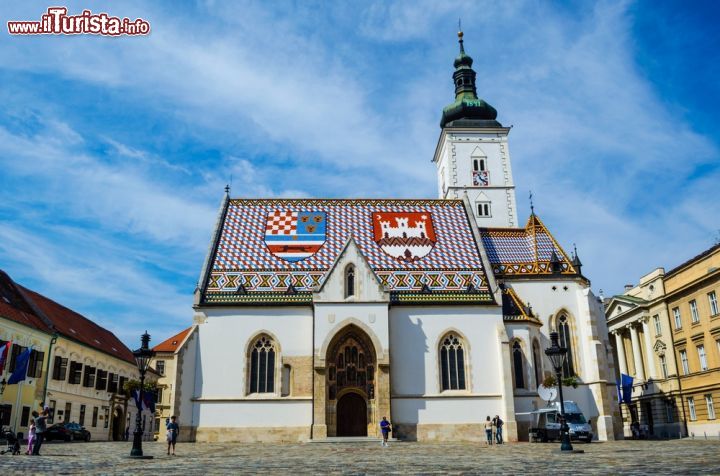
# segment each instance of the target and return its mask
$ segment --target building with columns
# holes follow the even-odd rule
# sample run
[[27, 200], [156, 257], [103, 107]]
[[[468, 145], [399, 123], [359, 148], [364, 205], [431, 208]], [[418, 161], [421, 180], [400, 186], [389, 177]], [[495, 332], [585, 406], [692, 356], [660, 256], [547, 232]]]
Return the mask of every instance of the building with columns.
[[579, 383], [564, 394], [582, 408], [599, 440], [614, 439], [617, 434], [613, 362], [602, 305], [592, 292], [576, 252], [568, 255], [534, 211], [522, 225], [517, 214], [508, 139], [510, 129], [498, 122], [496, 110], [477, 96], [476, 75], [460, 34], [460, 53], [454, 63], [455, 101], [443, 109], [440, 135], [433, 159], [438, 179], [439, 199], [251, 199], [224, 197], [195, 295], [194, 324], [185, 341], [177, 368], [176, 399], [181, 426], [188, 428], [187, 438], [202, 441], [299, 441], [349, 436], [379, 436], [379, 422], [384, 415], [393, 422], [393, 437], [425, 441], [483, 440], [485, 416], [501, 415], [508, 441], [528, 438], [531, 411], [547, 404], [538, 396], [538, 385], [553, 371], [544, 353], [552, 330], [560, 333], [561, 343], [570, 350], [563, 373]]
[[684, 433], [684, 421], [681, 406], [680, 386], [673, 346], [672, 332], [665, 302], [664, 270], [659, 268], [641, 278], [637, 286], [627, 286], [625, 293], [611, 298], [606, 308], [608, 327], [618, 364], [616, 380], [620, 381], [620, 373], [633, 376], [632, 403], [621, 406], [624, 434], [628, 437], [632, 435], [631, 426], [633, 422], [646, 426], [650, 435], [660, 437], [673, 437]]
[[720, 292], [720, 245], [716, 245], [667, 272], [661, 267], [641, 278], [638, 286], [629, 286], [623, 295], [615, 296], [610, 300], [606, 309], [607, 320], [618, 362], [618, 371], [634, 377], [632, 403], [622, 406], [625, 434], [630, 435], [629, 425], [635, 421], [648, 427], [651, 436], [668, 437], [679, 435], [717, 435], [720, 429], [715, 408], [720, 404], [720, 307], [717, 296]]

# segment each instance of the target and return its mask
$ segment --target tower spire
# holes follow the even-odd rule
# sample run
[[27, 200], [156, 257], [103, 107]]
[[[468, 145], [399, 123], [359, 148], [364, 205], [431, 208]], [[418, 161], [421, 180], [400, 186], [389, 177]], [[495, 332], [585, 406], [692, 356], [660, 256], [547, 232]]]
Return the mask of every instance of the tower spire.
[[476, 72], [472, 69], [473, 59], [464, 51], [464, 33], [459, 19], [458, 30], [459, 54], [454, 62], [455, 71], [452, 76], [455, 86], [455, 101], [444, 108], [441, 121], [441, 128], [449, 125], [483, 127], [502, 127], [500, 123], [496, 121], [497, 111], [483, 100], [478, 98], [476, 86]]

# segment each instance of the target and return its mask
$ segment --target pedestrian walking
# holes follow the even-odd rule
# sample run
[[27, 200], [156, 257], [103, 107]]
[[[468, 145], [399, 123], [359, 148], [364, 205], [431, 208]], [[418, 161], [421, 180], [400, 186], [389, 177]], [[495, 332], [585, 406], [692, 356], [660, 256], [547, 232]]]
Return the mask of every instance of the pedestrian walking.
[[497, 414], [493, 420], [493, 423], [495, 427], [495, 440], [497, 444], [503, 444], [503, 427], [504, 423], [502, 419]]
[[49, 407], [46, 406], [42, 411], [35, 419], [36, 431], [36, 439], [33, 445], [33, 450], [31, 454], [40, 456], [40, 449], [43, 443], [47, 426], [47, 421], [49, 414]]
[[127, 441], [129, 440], [129, 423], [126, 427], [124, 434], [124, 440]]
[[176, 421], [176, 417], [174, 415], [170, 417], [170, 421], [166, 420], [167, 440], [168, 445], [167, 454], [170, 455], [171, 445], [172, 447], [172, 455], [175, 455], [175, 447], [177, 439], [179, 432], [179, 426]]
[[[30, 422], [28, 436], [28, 446], [26, 452], [27, 455], [31, 455], [33, 451], [33, 446], [35, 442], [36, 438], [36, 432], [35, 419], [31, 417]], [[34, 410], [32, 413], [34, 418], [38, 414]]]
[[488, 446], [492, 445], [493, 441], [493, 423], [490, 416], [489, 415], [486, 417], [486, 421], [484, 426], [485, 428], [487, 443]]
[[383, 440], [381, 444], [381, 446], [387, 447], [388, 446], [388, 437], [391, 430], [391, 425], [390, 423], [385, 416], [383, 416], [380, 425], [381, 432]]

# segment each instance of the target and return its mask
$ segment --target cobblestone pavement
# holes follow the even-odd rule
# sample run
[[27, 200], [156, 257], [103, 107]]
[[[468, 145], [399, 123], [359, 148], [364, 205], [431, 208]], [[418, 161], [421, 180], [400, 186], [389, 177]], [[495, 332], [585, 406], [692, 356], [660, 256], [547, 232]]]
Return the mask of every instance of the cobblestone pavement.
[[348, 444], [177, 444], [177, 456], [166, 456], [163, 443], [147, 442], [142, 446], [146, 454], [155, 456], [150, 460], [134, 460], [124, 457], [130, 453], [131, 444], [123, 442], [53, 443], [43, 445], [41, 457], [0, 455], [0, 474], [198, 474], [325, 474], [397, 474], [410, 473], [433, 474], [493, 473], [512, 474], [565, 474], [569, 473], [594, 474], [720, 474], [720, 441], [716, 440], [634, 441], [585, 444], [577, 444], [574, 448], [586, 450], [584, 454], [558, 454], [559, 444], [539, 444], [520, 443], [488, 448], [482, 445], [461, 443], [453, 444], [396, 443], [386, 449], [374, 443]]

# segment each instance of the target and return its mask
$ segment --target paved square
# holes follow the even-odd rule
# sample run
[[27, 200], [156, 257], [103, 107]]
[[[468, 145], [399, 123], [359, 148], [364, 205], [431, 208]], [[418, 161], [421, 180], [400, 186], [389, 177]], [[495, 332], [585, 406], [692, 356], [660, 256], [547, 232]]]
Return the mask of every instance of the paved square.
[[376, 444], [214, 444], [177, 444], [177, 457], [166, 456], [164, 443], [149, 442], [144, 444], [145, 453], [156, 456], [151, 460], [133, 460], [123, 457], [130, 452], [131, 444], [103, 442], [83, 443], [52, 443], [43, 446], [43, 457], [0, 455], [0, 474], [240, 474], [326, 474], [400, 474], [404, 473], [445, 474], [449, 473], [560, 474], [576, 473], [587, 474], [720, 474], [720, 441], [713, 440], [653, 441], [631, 441], [604, 443], [578, 444], [576, 448], [586, 450], [585, 454], [561, 455], [556, 452], [560, 444], [538, 444], [520, 443], [488, 448], [482, 445], [464, 443], [452, 444], [397, 443], [385, 449]]

